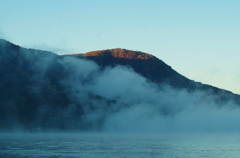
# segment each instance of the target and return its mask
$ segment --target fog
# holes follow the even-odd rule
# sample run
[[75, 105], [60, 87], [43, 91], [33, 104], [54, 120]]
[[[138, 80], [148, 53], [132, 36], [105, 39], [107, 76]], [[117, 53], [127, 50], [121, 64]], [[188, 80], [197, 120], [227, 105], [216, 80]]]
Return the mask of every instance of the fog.
[[217, 105], [214, 100], [214, 97], [205, 92], [197, 91], [190, 93], [184, 90], [180, 90], [174, 89], [167, 85], [158, 85], [153, 83], [136, 73], [129, 67], [118, 66], [114, 67], [108, 67], [102, 71], [100, 69], [94, 62], [81, 59], [76, 59], [73, 57], [68, 57], [63, 60], [63, 64], [68, 67], [66, 71], [72, 72], [67, 81], [66, 79], [63, 84], [68, 86], [69, 94], [75, 101], [84, 100], [88, 102], [88, 96], [83, 91], [89, 92], [107, 99], [117, 101], [108, 108], [106, 101], [91, 100], [98, 110], [94, 111], [86, 112], [85, 119], [89, 122], [98, 122], [97, 120], [104, 117], [104, 121], [100, 132], [127, 133], [181, 133], [202, 132], [206, 133], [213, 132], [236, 132], [240, 131], [240, 124], [238, 120], [240, 119], [240, 111], [239, 106], [230, 102], [224, 105]]
[[[48, 75], [49, 71], [54, 69], [54, 63], [61, 67], [61, 71], [63, 78], [59, 78], [58, 81], [64, 93], [70, 101], [64, 108], [58, 108], [58, 105], [51, 106], [43, 104], [36, 112], [33, 122], [41, 132], [43, 125], [48, 125], [48, 129], [54, 129], [58, 127], [59, 122], [64, 125], [64, 131], [86, 131], [108, 133], [195, 133], [228, 132], [240, 132], [240, 112], [239, 105], [229, 102], [222, 105], [217, 104], [210, 92], [197, 91], [191, 92], [184, 90], [175, 89], [167, 85], [153, 83], [135, 72], [131, 67], [123, 66], [108, 67], [104, 69], [100, 68], [95, 62], [80, 58], [68, 56], [64, 56], [46, 55], [36, 60], [31, 66], [36, 72], [31, 78], [38, 80], [50, 80]], [[41, 82], [36, 83], [38, 84], [33, 84], [28, 90], [32, 93], [43, 94], [43, 88]], [[27, 53], [27, 49], [22, 49], [23, 59], [32, 61], [32, 52]], [[20, 130], [23, 125], [14, 120], [15, 126]], [[78, 115], [78, 111], [81, 111], [81, 115]]]

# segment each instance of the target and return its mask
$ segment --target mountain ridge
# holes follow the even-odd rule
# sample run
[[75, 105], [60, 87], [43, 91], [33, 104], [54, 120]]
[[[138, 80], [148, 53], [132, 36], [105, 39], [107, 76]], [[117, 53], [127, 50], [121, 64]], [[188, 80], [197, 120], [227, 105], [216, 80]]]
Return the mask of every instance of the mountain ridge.
[[[113, 66], [120, 65], [132, 67], [136, 72], [140, 74], [154, 82], [157, 83], [166, 81], [168, 79], [173, 78], [181, 74], [179, 74], [168, 65], [161, 60], [150, 54], [141, 52], [142, 51], [135, 51], [124, 49], [118, 48], [114, 48], [116, 49], [110, 49], [95, 51], [91, 51], [86, 53], [78, 54], [71, 54], [71, 56], [82, 57], [86, 58], [86, 59], [95, 61], [95, 62], [103, 68], [107, 67], [108, 66]], [[151, 77], [154, 75], [149, 70], [155, 71], [154, 73], [160, 75], [156, 77]], [[161, 75], [164, 73], [166, 76]], [[188, 81], [184, 81], [182, 82], [186, 82]]]
[[[81, 58], [85, 58], [89, 60], [92, 60], [102, 67], [104, 68], [108, 66], [115, 66], [119, 64], [122, 65], [131, 67], [138, 73], [149, 79], [155, 83], [158, 83], [165, 82], [164, 79], [156, 79], [156, 77], [150, 77], [154, 75], [153, 74], [149, 75], [145, 75], [150, 68], [155, 64], [159, 64], [164, 67], [163, 70], [168, 69], [165, 71], [172, 71], [171, 77], [174, 76], [179, 76], [185, 78], [180, 81], [180, 83], [172, 83], [171, 85], [176, 88], [180, 87], [182, 87], [178, 85], [184, 83], [184, 86], [192, 86], [192, 81], [198, 84], [197, 85], [193, 87], [198, 88], [200, 87], [198, 85], [202, 84], [201, 82], [196, 82], [193, 80], [191, 80], [176, 71], [170, 66], [158, 58], [150, 54], [139, 51], [130, 50], [121, 48], [114, 48], [112, 49], [107, 49], [103, 50], [91, 51], [86, 53], [68, 54], [62, 56], [73, 56]], [[222, 90], [233, 94], [239, 95], [228, 90], [220, 88], [207, 84], [203, 84], [204, 86], [199, 88], [204, 89], [210, 88], [214, 91]], [[11, 49], [17, 50], [23, 48], [18, 45], [12, 43], [4, 39], [0, 39], [0, 43], [3, 43], [9, 45]], [[45, 51], [34, 49], [26, 49], [35, 53], [41, 52], [42, 55], [45, 56], [47, 55], [60, 56], [49, 51]], [[142, 71], [141, 67], [137, 68], [139, 64], [134, 65], [128, 63], [132, 62], [133, 61], [143, 61], [140, 64], [146, 64], [148, 60], [149, 61], [147, 66], [145, 68], [144, 73], [140, 72]], [[156, 62], [152, 65], [149, 65], [150, 62]], [[158, 74], [158, 73], [157, 69], [154, 73], [154, 74]], [[168, 82], [168, 79], [165, 81]], [[118, 59], [116, 60], [113, 59]]]
[[[218, 103], [225, 102], [229, 100], [235, 100], [240, 105], [240, 95], [234, 93], [228, 90], [223, 89], [199, 82], [194, 81], [189, 79], [176, 71], [170, 66], [161, 60], [154, 56], [150, 54], [139, 51], [135, 51], [124, 49], [118, 48], [113, 49], [108, 49], [104, 50], [92, 51], [86, 53], [78, 54], [72, 54], [70, 55], [82, 58], [83, 57], [89, 60], [93, 60], [95, 62], [104, 69], [107, 67], [114, 67], [118, 65], [127, 66], [131, 67], [136, 72], [154, 83], [162, 85], [169, 85], [174, 88], [180, 89], [184, 89], [190, 92], [199, 91], [197, 90], [205, 91], [210, 94], [218, 95], [217, 99], [216, 99]], [[141, 55], [147, 58], [138, 58], [138, 55]], [[134, 57], [128, 57], [132, 55]]]
[[[82, 57], [80, 56], [85, 57], [88, 59], [93, 60], [103, 67], [109, 66], [113, 66], [115, 64], [112, 62], [117, 62], [117, 64], [123, 65], [127, 65], [131, 67], [134, 67], [129, 63], [133, 61], [132, 60], [149, 60], [149, 62], [156, 62], [153, 64], [162, 64], [160, 65], [164, 67], [164, 69], [168, 69], [168, 71], [173, 71], [180, 76], [186, 78], [186, 82], [190, 81], [190, 79], [179, 73], [170, 66], [160, 59], [150, 54], [139, 51], [135, 51], [126, 49], [118, 48], [114, 48], [112, 49], [108, 49], [95, 51], [91, 51], [86, 53], [75, 54], [71, 54], [71, 56]], [[127, 61], [129, 62], [121, 63], [121, 62], [122, 59]], [[115, 58], [119, 58], [118, 60], [112, 61]], [[206, 85], [214, 87], [214, 86], [208, 84], [204, 84]], [[140, 70], [136, 71], [141, 74]], [[104, 59], [108, 60], [108, 62], [104, 60]], [[146, 61], [144, 61], [143, 65], [144, 63], [145, 65]], [[148, 66], [147, 68], [150, 70], [150, 69]], [[202, 83], [200, 82], [196, 81], [198, 82], [196, 83]], [[232, 91], [226, 90], [227, 91], [231, 92]], [[132, 59], [131, 60], [127, 60], [130, 59]], [[133, 69], [136, 70], [136, 68]], [[143, 74], [142, 74], [143, 76], [145, 75]], [[224, 90], [226, 89], [221, 89]]]
[[[190, 80], [177, 72], [161, 60], [149, 54], [138, 51], [134, 51], [123, 49], [113, 49], [89, 52], [82, 54], [73, 54], [60, 56], [51, 52], [32, 49], [27, 49], [11, 43], [5, 40], [0, 40], [0, 76], [0, 130], [6, 130], [18, 128], [26, 130], [75, 130], [90, 130], [94, 129], [101, 130], [108, 116], [132, 106], [132, 102], [125, 100], [126, 95], [114, 97], [110, 97], [103, 94], [104, 91], [108, 91], [110, 87], [104, 86], [108, 82], [113, 83], [114, 88], [116, 87], [112, 93], [119, 92], [122, 87], [117, 85], [119, 80], [124, 86], [128, 81], [125, 76], [118, 73], [114, 73], [114, 77], [110, 72], [125, 72], [123, 74], [134, 76], [130, 83], [126, 88], [131, 90], [135, 86], [141, 87], [149, 84], [154, 87], [154, 93], [158, 91], [169, 91], [163, 88], [169, 84], [171, 90], [181, 93], [183, 91], [189, 95], [198, 91], [205, 93], [201, 99], [217, 102], [219, 106], [232, 102], [240, 107], [240, 96], [231, 92]], [[159, 114], [166, 116], [171, 115], [171, 109], [168, 104], [161, 105], [155, 104], [150, 105], [158, 108]], [[148, 91], [148, 89], [143, 89], [140, 93], [144, 93], [138, 99], [142, 100]], [[149, 104], [148, 97], [147, 99], [143, 104]], [[110, 80], [104, 80], [110, 76]], [[138, 96], [139, 92], [133, 96]], [[96, 86], [98, 82], [102, 83]], [[122, 66], [126, 68], [118, 68]], [[172, 100], [175, 100], [174, 95]]]

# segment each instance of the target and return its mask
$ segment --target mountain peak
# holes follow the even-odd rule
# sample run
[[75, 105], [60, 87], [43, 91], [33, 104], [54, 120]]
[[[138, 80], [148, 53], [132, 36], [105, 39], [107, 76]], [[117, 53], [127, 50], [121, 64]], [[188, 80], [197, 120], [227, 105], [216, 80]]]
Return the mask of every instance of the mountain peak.
[[138, 51], [134, 51], [120, 48], [114, 48], [116, 49], [111, 49], [95, 51], [88, 52], [84, 54], [82, 54], [80, 55], [87, 56], [111, 56], [117, 58], [134, 59], [146, 59], [155, 58], [154, 56], [149, 54]]

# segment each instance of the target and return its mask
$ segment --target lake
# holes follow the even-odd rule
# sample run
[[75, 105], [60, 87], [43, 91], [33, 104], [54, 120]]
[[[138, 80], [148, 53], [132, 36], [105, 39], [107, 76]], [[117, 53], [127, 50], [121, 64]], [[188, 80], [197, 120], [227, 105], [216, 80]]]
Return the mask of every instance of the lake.
[[232, 134], [228, 135], [224, 134], [216, 134], [218, 135], [210, 134], [168, 134], [170, 135], [162, 134], [118, 134], [101, 134], [71, 133], [6, 133], [4, 134], [0, 134], [0, 157], [3, 158], [78, 158], [239, 158], [240, 152], [240, 136], [236, 134]]

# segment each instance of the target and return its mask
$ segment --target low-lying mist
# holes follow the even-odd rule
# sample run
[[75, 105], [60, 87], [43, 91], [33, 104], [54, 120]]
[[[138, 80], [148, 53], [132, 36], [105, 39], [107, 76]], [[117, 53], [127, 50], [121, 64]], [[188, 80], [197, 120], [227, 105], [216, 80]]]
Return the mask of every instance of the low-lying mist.
[[[91, 102], [92, 106], [97, 110], [93, 111], [86, 106], [84, 118], [84, 122], [90, 122], [95, 125], [91, 128], [95, 129], [95, 126], [99, 126], [99, 120], [104, 120], [101, 123], [101, 131], [123, 133], [121, 132], [145, 133], [152, 132], [156, 133], [161, 132], [167, 133], [190, 132], [236, 132], [240, 130], [240, 124], [238, 121], [240, 118], [240, 108], [232, 103], [228, 103], [225, 105], [219, 105], [214, 101], [214, 97], [201, 91], [189, 92], [182, 90], [173, 89], [167, 85], [157, 85], [136, 73], [129, 67], [118, 66], [114, 67], [108, 67], [102, 71], [94, 62], [81, 59], [77, 59], [73, 57], [66, 57], [62, 62], [67, 72], [70, 73], [69, 77], [61, 83], [66, 87], [68, 94], [74, 102]], [[109, 106], [105, 100], [100, 100], [91, 98], [86, 94], [90, 93], [114, 102]], [[66, 111], [73, 111], [71, 109]]]
[[237, 121], [240, 117], [240, 108], [232, 103], [228, 103], [224, 105], [219, 105], [214, 101], [214, 97], [201, 91], [189, 92], [182, 90], [173, 89], [167, 85], [157, 85], [137, 74], [130, 68], [117, 66], [113, 68], [108, 68], [99, 74], [92, 83], [88, 85], [88, 90], [93, 93], [112, 100], [116, 100], [118, 103], [122, 103], [129, 106], [120, 109], [118, 112], [109, 114], [104, 124], [104, 130], [115, 132], [141, 132], [145, 133], [152, 132], [176, 133], [183, 132], [226, 132], [228, 131], [235, 132], [239, 131], [240, 123]]
[[[210, 92], [196, 91], [189, 92], [183, 89], [175, 89], [163, 84], [159, 85], [152, 82], [133, 71], [129, 66], [119, 66], [109, 67], [102, 69], [95, 63], [82, 58], [67, 56], [61, 56], [49, 55], [35, 59], [31, 66], [34, 71], [29, 78], [34, 81], [27, 85], [27, 94], [39, 99], [38, 103], [32, 101], [27, 104], [20, 104], [11, 100], [1, 103], [1, 109], [10, 114], [2, 116], [3, 124], [8, 124], [8, 128], [12, 125], [14, 130], [52, 131], [56, 130], [73, 131], [90, 131], [114, 133], [181, 133], [202, 132], [206, 133], [213, 132], [240, 132], [240, 107], [230, 102], [220, 105], [216, 103], [214, 97]], [[21, 49], [23, 59], [18, 66], [25, 65], [24, 61], [30, 61], [33, 59], [31, 51], [26, 53], [27, 50]], [[25, 113], [24, 118], [19, 111], [18, 107]], [[42, 97], [35, 97], [38, 95]]]

